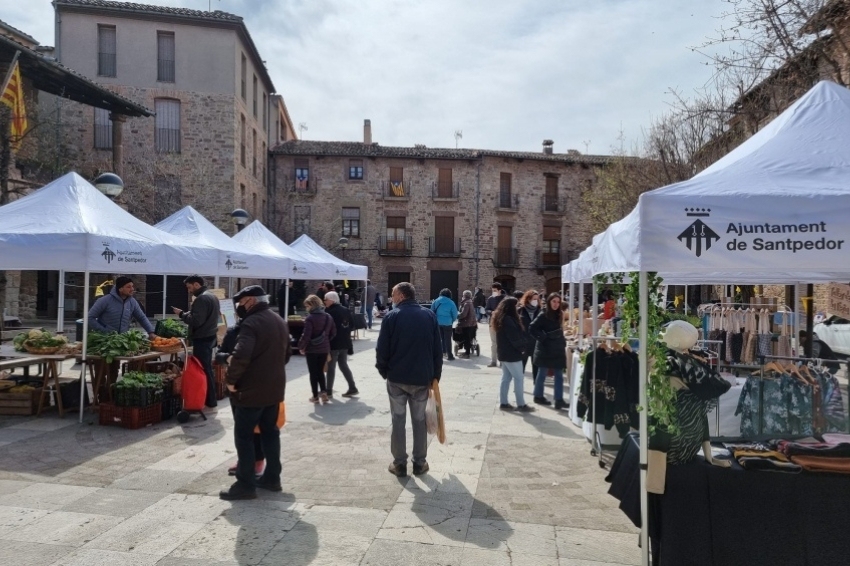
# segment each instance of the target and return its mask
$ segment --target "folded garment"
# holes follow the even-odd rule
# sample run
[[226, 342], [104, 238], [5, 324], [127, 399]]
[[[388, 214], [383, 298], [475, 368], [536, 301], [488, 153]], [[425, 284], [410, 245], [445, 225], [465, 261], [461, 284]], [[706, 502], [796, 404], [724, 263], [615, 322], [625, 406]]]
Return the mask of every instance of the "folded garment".
[[748, 457], [744, 456], [737, 459], [738, 463], [746, 470], [752, 470], [769, 471], [791, 473], [801, 473], [802, 466], [791, 462], [779, 460], [761, 456], [755, 457]]
[[826, 444], [834, 445], [845, 444], [850, 444], [850, 434], [842, 433], [826, 433], [821, 436]]
[[812, 472], [825, 472], [846, 474], [850, 474], [850, 458], [836, 457], [828, 457], [800, 455], [790, 457], [793, 462], [801, 466], [804, 470]]
[[790, 457], [797, 456], [818, 456], [836, 458], [846, 458], [850, 459], [850, 443], [830, 444], [826, 442], [810, 442], [779, 440], [777, 441], [772, 441], [772, 445], [779, 451]]

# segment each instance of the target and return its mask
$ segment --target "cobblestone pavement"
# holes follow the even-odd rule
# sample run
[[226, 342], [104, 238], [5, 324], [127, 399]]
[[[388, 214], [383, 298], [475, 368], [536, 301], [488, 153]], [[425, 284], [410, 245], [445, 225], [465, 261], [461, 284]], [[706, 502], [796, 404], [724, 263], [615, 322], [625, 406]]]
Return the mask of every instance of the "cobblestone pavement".
[[[361, 396], [348, 400], [340, 398], [325, 406], [308, 405], [309, 383], [304, 359], [296, 355], [288, 366], [287, 424], [282, 434], [283, 494], [261, 492], [259, 500], [229, 503], [219, 500], [217, 492], [231, 484], [225, 469], [236, 460], [232, 439], [232, 415], [225, 401], [206, 423], [195, 418], [182, 427], [173, 420], [137, 431], [98, 426], [89, 412], [81, 425], [75, 417], [5, 418], [0, 422], [0, 564], [113, 566], [270, 565], [426, 565], [601, 566], [605, 564], [639, 564], [637, 532], [606, 493], [605, 473], [589, 455], [589, 444], [564, 414], [547, 407], [526, 415], [498, 411], [499, 369], [486, 367], [489, 357], [456, 360], [445, 365], [441, 387], [445, 407], [448, 441], [444, 446], [431, 438], [428, 455], [430, 474], [402, 479], [388, 474], [390, 419], [385, 383], [374, 369], [375, 330], [355, 341], [355, 356], [350, 360]], [[489, 352], [489, 336], [479, 331], [482, 352]], [[525, 378], [526, 398], [531, 399], [531, 379]]]

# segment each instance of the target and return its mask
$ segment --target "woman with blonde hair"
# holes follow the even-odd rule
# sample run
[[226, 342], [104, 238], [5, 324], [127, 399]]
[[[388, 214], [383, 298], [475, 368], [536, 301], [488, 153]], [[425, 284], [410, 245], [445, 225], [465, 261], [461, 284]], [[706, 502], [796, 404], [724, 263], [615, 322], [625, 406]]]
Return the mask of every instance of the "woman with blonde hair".
[[566, 341], [562, 327], [563, 315], [561, 308], [561, 296], [556, 292], [549, 295], [546, 302], [545, 309], [530, 325], [530, 333], [536, 340], [532, 362], [538, 366], [534, 389], [534, 399], [535, 404], [548, 405], [552, 404], [544, 397], [544, 387], [545, 379], [549, 369], [554, 371], [554, 386], [555, 408], [560, 409], [570, 406], [563, 400], [563, 371], [566, 366]]
[[309, 313], [304, 322], [304, 330], [298, 345], [299, 350], [306, 358], [309, 374], [312, 396], [309, 401], [316, 404], [320, 401], [327, 404], [328, 399], [325, 376], [325, 367], [330, 351], [330, 342], [336, 335], [336, 326], [331, 316], [325, 312], [323, 301], [316, 295], [308, 295], [303, 304]]

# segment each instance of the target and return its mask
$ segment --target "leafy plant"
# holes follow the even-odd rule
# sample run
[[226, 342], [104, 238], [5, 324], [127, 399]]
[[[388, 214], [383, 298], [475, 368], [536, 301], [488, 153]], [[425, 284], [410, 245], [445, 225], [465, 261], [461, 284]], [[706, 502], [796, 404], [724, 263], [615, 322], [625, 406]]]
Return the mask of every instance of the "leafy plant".
[[169, 318], [157, 322], [156, 334], [164, 338], [186, 338], [188, 334], [188, 329], [187, 325], [177, 319]]
[[26, 346], [33, 348], [45, 348], [60, 347], [67, 344], [67, 339], [63, 336], [53, 334], [43, 328], [38, 329], [32, 329], [27, 332], [19, 334], [14, 338], [13, 342], [14, 350], [22, 352], [26, 351]]
[[110, 363], [117, 357], [131, 356], [147, 352], [150, 348], [148, 339], [146, 334], [137, 329], [132, 329], [127, 332], [120, 334], [116, 332], [103, 333], [94, 331], [89, 333], [88, 340], [88, 351], [89, 353], [103, 357], [106, 362]]

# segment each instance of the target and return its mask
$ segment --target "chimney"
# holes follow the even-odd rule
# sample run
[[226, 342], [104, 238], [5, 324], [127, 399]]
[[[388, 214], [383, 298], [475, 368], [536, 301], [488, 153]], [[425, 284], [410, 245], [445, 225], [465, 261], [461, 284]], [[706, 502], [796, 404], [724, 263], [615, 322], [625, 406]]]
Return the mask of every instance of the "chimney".
[[363, 143], [367, 145], [371, 145], [372, 141], [371, 120], [366, 118], [364, 121], [364, 136]]
[[554, 144], [553, 140], [547, 139], [543, 141], [543, 153], [547, 155], [552, 155], [553, 153], [553, 144]]

